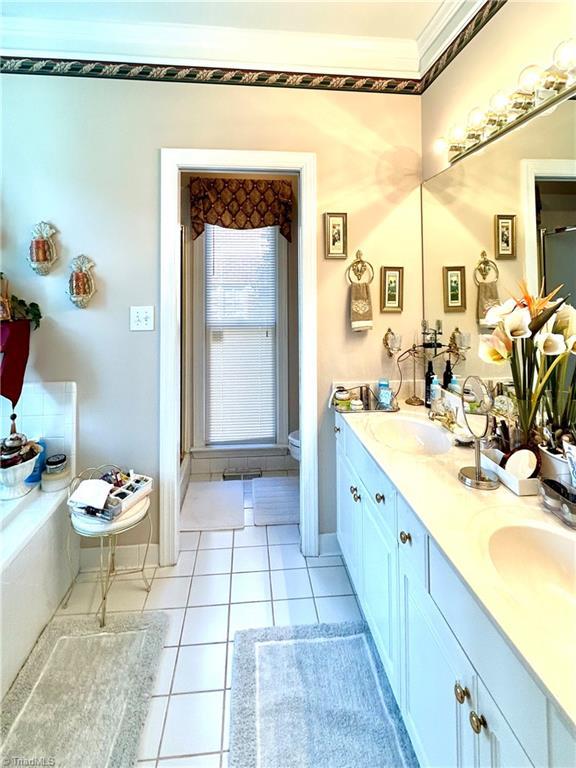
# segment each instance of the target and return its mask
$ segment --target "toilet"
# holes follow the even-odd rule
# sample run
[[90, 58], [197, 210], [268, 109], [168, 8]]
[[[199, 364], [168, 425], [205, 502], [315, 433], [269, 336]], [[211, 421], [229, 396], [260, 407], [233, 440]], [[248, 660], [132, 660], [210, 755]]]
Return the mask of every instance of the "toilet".
[[300, 435], [299, 430], [290, 433], [288, 437], [289, 449], [290, 454], [295, 460], [300, 461]]

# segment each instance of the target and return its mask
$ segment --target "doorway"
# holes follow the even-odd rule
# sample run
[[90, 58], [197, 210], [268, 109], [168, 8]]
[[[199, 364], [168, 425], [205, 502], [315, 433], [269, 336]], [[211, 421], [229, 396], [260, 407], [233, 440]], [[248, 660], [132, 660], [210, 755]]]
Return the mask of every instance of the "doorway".
[[297, 178], [299, 219], [296, 234], [298, 258], [298, 287], [297, 291], [299, 398], [298, 412], [300, 431], [300, 493], [299, 510], [302, 553], [309, 556], [318, 555], [317, 444], [316, 329], [316, 179], [315, 156], [309, 153], [284, 153], [249, 151], [162, 149], [161, 154], [161, 250], [160, 365], [160, 531], [159, 556], [161, 565], [175, 564], [180, 547], [181, 458], [186, 456], [180, 445], [187, 432], [182, 426], [182, 407], [179, 395], [182, 382], [187, 380], [181, 366], [181, 349], [180, 340], [182, 319], [183, 289], [181, 274], [182, 231], [180, 227], [181, 177], [183, 173], [238, 173], [296, 174]]

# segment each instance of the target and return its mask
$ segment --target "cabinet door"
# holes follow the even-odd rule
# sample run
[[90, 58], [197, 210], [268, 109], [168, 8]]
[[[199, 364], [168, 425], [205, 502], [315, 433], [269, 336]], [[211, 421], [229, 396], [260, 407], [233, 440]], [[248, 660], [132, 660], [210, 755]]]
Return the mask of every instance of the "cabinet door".
[[510, 727], [481, 680], [478, 679], [477, 706], [472, 706], [469, 717], [469, 725], [472, 731], [474, 727], [478, 731], [479, 749], [479, 768], [531, 768], [532, 763], [528, 758]]
[[397, 636], [398, 632], [397, 615], [397, 547], [395, 539], [385, 526], [382, 516], [383, 512], [365, 492], [363, 499], [363, 562], [364, 570], [362, 607], [370, 628], [386, 673], [396, 694], [398, 693]]
[[[402, 713], [421, 767], [446, 768], [467, 768], [475, 765], [477, 750], [477, 738], [469, 725], [469, 699], [474, 700], [476, 677], [471, 665], [428, 594], [419, 583], [413, 571], [400, 569], [401, 676]], [[465, 694], [460, 704], [455, 694], [456, 683]]]
[[349, 572], [357, 592], [360, 596], [361, 590], [362, 561], [361, 554], [362, 507], [360, 483], [345, 458], [339, 450], [337, 457], [337, 538]]

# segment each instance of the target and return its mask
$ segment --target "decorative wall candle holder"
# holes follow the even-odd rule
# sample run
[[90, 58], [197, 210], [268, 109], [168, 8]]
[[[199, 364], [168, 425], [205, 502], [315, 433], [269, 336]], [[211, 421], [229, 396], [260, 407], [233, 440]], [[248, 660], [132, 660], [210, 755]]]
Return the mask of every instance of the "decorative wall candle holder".
[[86, 308], [96, 291], [93, 276], [91, 271], [94, 266], [94, 262], [85, 255], [80, 255], [73, 259], [71, 266], [72, 270], [69, 280], [69, 295], [72, 302], [78, 308]]
[[48, 274], [58, 257], [53, 237], [56, 233], [56, 229], [47, 222], [40, 222], [33, 227], [32, 234], [32, 238], [29, 249], [28, 261], [33, 270], [38, 274], [44, 276]]

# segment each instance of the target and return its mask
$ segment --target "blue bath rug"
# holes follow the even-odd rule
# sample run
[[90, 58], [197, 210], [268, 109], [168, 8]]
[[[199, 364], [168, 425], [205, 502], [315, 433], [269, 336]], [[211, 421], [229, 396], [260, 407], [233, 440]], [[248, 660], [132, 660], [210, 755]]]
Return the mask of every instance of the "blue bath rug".
[[230, 768], [418, 768], [418, 763], [388, 681], [380, 663], [367, 625], [363, 622], [260, 629], [239, 632], [235, 635], [232, 680], [231, 716]]

